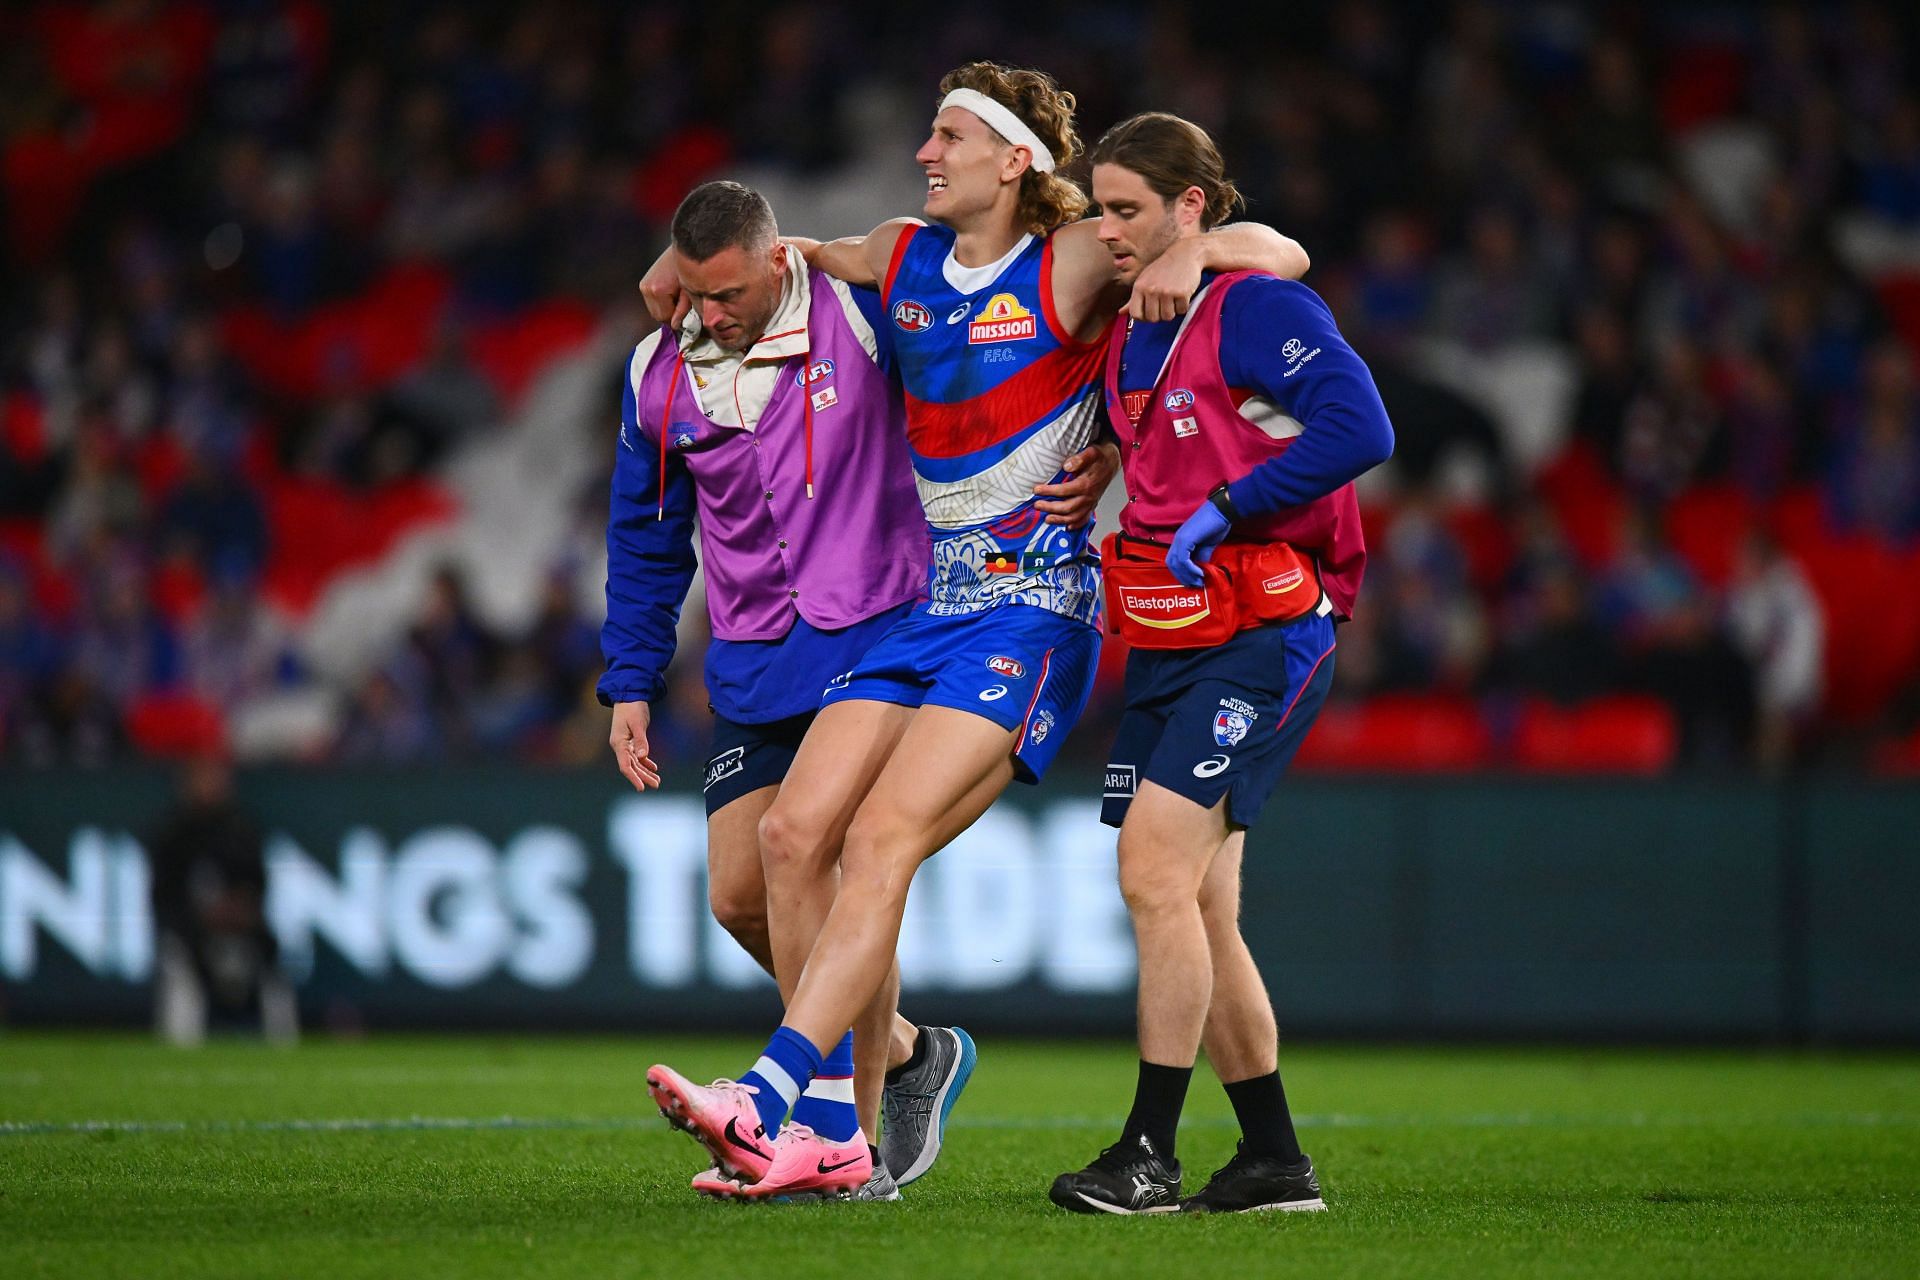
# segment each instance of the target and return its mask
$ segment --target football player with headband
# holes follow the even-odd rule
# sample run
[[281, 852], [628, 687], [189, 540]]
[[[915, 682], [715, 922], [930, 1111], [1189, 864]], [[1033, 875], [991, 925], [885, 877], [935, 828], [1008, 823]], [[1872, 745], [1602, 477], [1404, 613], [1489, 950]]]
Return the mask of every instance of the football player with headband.
[[[619, 769], [641, 792], [660, 785], [650, 739], [651, 708], [665, 687], [678, 614], [691, 583], [697, 517], [712, 634], [704, 674], [716, 729], [703, 787], [708, 817], [708, 890], [714, 916], [754, 959], [773, 970], [769, 922], [786, 904], [767, 900], [757, 833], [830, 679], [856, 662], [924, 593], [928, 542], [906, 450], [903, 404], [877, 294], [808, 269], [779, 236], [772, 211], [762, 195], [735, 182], [704, 183], [684, 199], [673, 218], [671, 262], [694, 305], [678, 328], [663, 327], [640, 341], [628, 363], [608, 534], [608, 608], [603, 640], [608, 666], [598, 694], [613, 710], [611, 739]], [[937, 1095], [949, 1109], [971, 1070], [970, 1042], [961, 1028], [913, 1026], [893, 1011], [897, 980], [889, 978], [859, 1022], [860, 1035], [841, 1039], [793, 1112], [796, 1121], [833, 1140], [879, 1134], [882, 1082], [891, 1065], [885, 1109], [903, 1119], [887, 1128], [885, 1155], [859, 1197], [897, 1197], [889, 1163], [911, 1181], [938, 1155], [940, 1129], [922, 1100]], [[1063, 520], [1086, 522], [1112, 470], [1093, 466], [1047, 508]], [[739, 1168], [770, 1157], [771, 1136], [737, 1132], [728, 1158]]]
[[648, 1077], [662, 1111], [720, 1151], [728, 1126], [778, 1132], [769, 1168], [754, 1178], [695, 1180], [705, 1193], [746, 1199], [845, 1194], [866, 1178], [865, 1153], [827, 1142], [803, 1126], [779, 1127], [787, 1109], [883, 981], [917, 866], [972, 824], [1012, 780], [1037, 783], [1087, 702], [1099, 649], [1100, 571], [1086, 532], [1051, 523], [1034, 505], [1064, 478], [1064, 463], [1094, 443], [1103, 419], [1098, 385], [1108, 332], [1123, 303], [1140, 319], [1172, 319], [1186, 304], [1205, 269], [1253, 268], [1296, 277], [1308, 264], [1300, 247], [1271, 229], [1247, 224], [1221, 229], [1180, 248], [1126, 289], [1085, 211], [1086, 196], [1057, 172], [1077, 155], [1072, 96], [1042, 72], [974, 62], [945, 76], [930, 135], [916, 156], [928, 179], [924, 212], [933, 225], [897, 219], [862, 237], [803, 247], [811, 264], [854, 284], [878, 284], [907, 399], [907, 443], [933, 547], [927, 599], [835, 681], [759, 831], [770, 895], [811, 908], [781, 912], [773, 921], [776, 968], [800, 975], [783, 1023], [736, 1091], [703, 1089], [661, 1064]]
[[[1134, 1101], [1120, 1139], [1084, 1169], [1058, 1176], [1049, 1194], [1058, 1206], [1083, 1213], [1324, 1209], [1315, 1168], [1300, 1149], [1278, 1071], [1276, 1018], [1238, 925], [1243, 837], [1315, 719], [1333, 677], [1334, 623], [1352, 612], [1366, 557], [1352, 480], [1391, 455], [1394, 434], [1370, 374], [1312, 289], [1264, 272], [1205, 275], [1181, 323], [1123, 320], [1108, 349], [1105, 397], [1121, 442], [1128, 503], [1103, 548], [1108, 609], [1116, 630], [1131, 641], [1122, 718], [1106, 775], [1103, 821], [1119, 827], [1120, 885], [1134, 923], [1139, 962], [1139, 1075]], [[1117, 124], [1091, 150], [1093, 193], [1102, 210], [1098, 231], [1123, 279], [1131, 279], [1199, 240], [1239, 202], [1213, 141], [1195, 124], [1152, 112]], [[1183, 1200], [1174, 1133], [1202, 1039], [1244, 1131], [1236, 1156], [1195, 1195]]]

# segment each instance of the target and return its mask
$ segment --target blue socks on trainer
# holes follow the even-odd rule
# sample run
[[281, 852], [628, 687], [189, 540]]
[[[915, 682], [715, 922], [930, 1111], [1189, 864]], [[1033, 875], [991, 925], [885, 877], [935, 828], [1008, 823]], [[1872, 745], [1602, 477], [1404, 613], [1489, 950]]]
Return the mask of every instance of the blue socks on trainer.
[[739, 1083], [756, 1087], [755, 1104], [762, 1126], [769, 1136], [774, 1135], [804, 1089], [822, 1069], [823, 1057], [805, 1037], [783, 1025], [775, 1033], [751, 1070], [739, 1078]]
[[826, 1057], [814, 1079], [809, 1083], [793, 1108], [792, 1122], [807, 1126], [829, 1141], [842, 1142], [850, 1140], [859, 1130], [853, 1090], [854, 1063], [853, 1054], [853, 1035], [849, 1031]]

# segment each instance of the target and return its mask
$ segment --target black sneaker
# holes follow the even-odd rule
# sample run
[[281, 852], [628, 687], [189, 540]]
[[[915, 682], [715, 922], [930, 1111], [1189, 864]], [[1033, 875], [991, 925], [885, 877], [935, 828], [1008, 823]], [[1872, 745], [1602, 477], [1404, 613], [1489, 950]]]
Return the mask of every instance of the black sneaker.
[[1242, 1144], [1227, 1165], [1215, 1172], [1200, 1192], [1180, 1202], [1181, 1212], [1320, 1211], [1326, 1207], [1310, 1158], [1304, 1157], [1296, 1164], [1287, 1164], [1274, 1157], [1247, 1153]]
[[1177, 1162], [1164, 1161], [1147, 1137], [1141, 1135], [1131, 1140], [1125, 1139], [1106, 1149], [1082, 1171], [1060, 1174], [1050, 1187], [1049, 1198], [1060, 1207], [1074, 1212], [1123, 1214], [1176, 1212], [1180, 1206], [1181, 1171]]

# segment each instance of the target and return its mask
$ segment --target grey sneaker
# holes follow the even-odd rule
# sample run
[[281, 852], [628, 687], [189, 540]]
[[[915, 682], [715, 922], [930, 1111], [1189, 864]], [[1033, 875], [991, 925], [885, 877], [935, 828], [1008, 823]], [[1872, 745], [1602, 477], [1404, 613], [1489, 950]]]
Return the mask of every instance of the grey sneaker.
[[856, 1201], [900, 1201], [902, 1197], [899, 1187], [883, 1160], [875, 1162], [873, 1173], [865, 1183], [853, 1193], [852, 1199]]
[[948, 1116], [974, 1070], [977, 1053], [973, 1040], [962, 1028], [919, 1027], [923, 1051], [921, 1064], [887, 1083], [882, 1096], [883, 1121], [880, 1148], [884, 1163], [902, 1187], [925, 1175], [938, 1157]]

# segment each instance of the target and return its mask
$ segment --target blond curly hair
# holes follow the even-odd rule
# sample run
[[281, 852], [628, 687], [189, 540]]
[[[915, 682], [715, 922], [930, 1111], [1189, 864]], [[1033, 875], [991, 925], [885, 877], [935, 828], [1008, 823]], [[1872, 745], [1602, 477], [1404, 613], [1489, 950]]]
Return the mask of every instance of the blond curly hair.
[[1041, 236], [1082, 217], [1088, 206], [1088, 198], [1078, 186], [1059, 175], [1079, 156], [1083, 147], [1073, 122], [1075, 96], [1064, 90], [1045, 72], [1024, 68], [1013, 68], [978, 60], [950, 71], [939, 83], [940, 98], [959, 87], [979, 92], [1012, 111], [1051, 151], [1057, 168], [1046, 174], [1030, 166], [1021, 178], [1017, 216], [1026, 230]]

